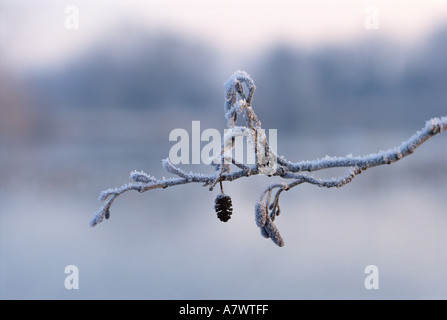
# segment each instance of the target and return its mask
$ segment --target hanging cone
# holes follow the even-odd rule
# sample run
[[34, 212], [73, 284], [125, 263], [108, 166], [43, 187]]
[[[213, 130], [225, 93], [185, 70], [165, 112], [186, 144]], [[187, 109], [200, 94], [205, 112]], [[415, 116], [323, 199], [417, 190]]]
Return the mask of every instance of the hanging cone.
[[217, 216], [221, 221], [226, 222], [231, 218], [232, 210], [232, 204], [231, 197], [227, 195], [223, 194], [220, 194], [216, 197], [215, 202], [215, 209]]

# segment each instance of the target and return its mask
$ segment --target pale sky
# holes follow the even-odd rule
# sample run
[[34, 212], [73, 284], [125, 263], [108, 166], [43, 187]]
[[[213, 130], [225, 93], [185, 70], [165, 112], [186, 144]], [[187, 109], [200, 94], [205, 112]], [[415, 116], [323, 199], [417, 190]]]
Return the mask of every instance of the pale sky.
[[[447, 25], [447, 0], [382, 0], [378, 1], [348, 0], [197, 0], [75, 0], [68, 1], [51, 0], [0, 0], [0, 38], [1, 52], [4, 63], [25, 66], [62, 60], [82, 50], [100, 37], [104, 38], [111, 37], [117, 26], [128, 24], [142, 25], [152, 32], [167, 30], [189, 38], [201, 40], [223, 50], [230, 50], [236, 53], [246, 53], [279, 42], [310, 48], [330, 43], [354, 41], [371, 33], [405, 43], [416, 43], [423, 37], [442, 24]], [[66, 29], [65, 22], [68, 15], [65, 10], [68, 5], [75, 5], [79, 10], [79, 29], [75, 31]], [[371, 30], [365, 29], [365, 21], [372, 12], [364, 12], [369, 4], [378, 9], [378, 29]]]

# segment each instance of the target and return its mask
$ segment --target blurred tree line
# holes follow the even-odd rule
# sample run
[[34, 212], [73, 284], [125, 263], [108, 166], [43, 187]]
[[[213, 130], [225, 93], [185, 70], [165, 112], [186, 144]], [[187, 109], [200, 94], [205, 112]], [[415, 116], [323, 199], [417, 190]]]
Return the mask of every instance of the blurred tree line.
[[[384, 127], [396, 129], [421, 127], [424, 121], [432, 117], [445, 115], [447, 72], [447, 28], [437, 31], [416, 47], [405, 47], [394, 42], [375, 38], [309, 50], [283, 45], [279, 45], [263, 52], [255, 52], [249, 62], [233, 63], [232, 70], [224, 54], [218, 53], [205, 44], [170, 34], [151, 35], [145, 32], [119, 33], [103, 38], [81, 55], [62, 66], [51, 68], [46, 67], [21, 76], [22, 81], [15, 84], [5, 79], [9, 76], [4, 71], [0, 72], [1, 92], [2, 135], [18, 126], [23, 127], [28, 123], [22, 112], [36, 116], [36, 111], [19, 111], [40, 108], [38, 113], [49, 113], [56, 109], [73, 110], [124, 108], [135, 110], [168, 110], [173, 106], [194, 110], [205, 117], [215, 113], [217, 105], [223, 113], [223, 83], [236, 69], [244, 69], [251, 74], [258, 88], [254, 100], [257, 111], [266, 128], [280, 128], [291, 131], [334, 132], [352, 128], [377, 129]], [[14, 122], [5, 120], [12, 117]]]

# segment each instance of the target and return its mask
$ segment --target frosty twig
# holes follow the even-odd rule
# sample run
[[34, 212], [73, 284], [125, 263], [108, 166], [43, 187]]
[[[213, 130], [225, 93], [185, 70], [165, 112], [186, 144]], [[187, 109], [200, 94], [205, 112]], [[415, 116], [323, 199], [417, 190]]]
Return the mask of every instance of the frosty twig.
[[[282, 192], [287, 191], [303, 183], [307, 183], [322, 187], [330, 188], [343, 186], [351, 182], [355, 176], [368, 169], [376, 166], [393, 163], [411, 154], [421, 145], [429, 139], [447, 129], [447, 117], [434, 118], [426, 122], [425, 127], [399, 146], [389, 150], [359, 157], [327, 157], [311, 161], [290, 162], [283, 157], [278, 157], [269, 146], [260, 122], [251, 106], [254, 93], [256, 88], [252, 79], [246, 72], [238, 71], [225, 83], [225, 116], [230, 132], [223, 138], [219, 161], [215, 173], [206, 175], [201, 173], [186, 172], [172, 164], [167, 158], [162, 163], [164, 169], [176, 177], [159, 179], [142, 172], [132, 171], [129, 178], [135, 182], [102, 191], [99, 198], [105, 203], [95, 214], [89, 225], [94, 226], [110, 217], [110, 207], [117, 197], [126, 192], [132, 190], [143, 192], [155, 189], [172, 187], [178, 185], [190, 183], [199, 183], [212, 190], [218, 182], [221, 188], [221, 193], [217, 196], [215, 205], [218, 218], [225, 222], [230, 219], [232, 211], [231, 198], [223, 193], [222, 181], [233, 181], [239, 178], [268, 173], [268, 176], [278, 176], [289, 182], [276, 183], [268, 186], [262, 191], [260, 197], [255, 206], [255, 221], [264, 237], [271, 238], [273, 242], [279, 246], [283, 246], [284, 242], [276, 226], [273, 222], [280, 213], [279, 199]], [[231, 157], [231, 152], [234, 147], [234, 136], [245, 135], [252, 144], [255, 157], [255, 165], [240, 163]], [[337, 167], [348, 167], [347, 174], [341, 177], [329, 179], [319, 179], [303, 173]], [[246, 126], [240, 127], [235, 126], [239, 114], [243, 115]], [[237, 170], [231, 172], [232, 164]], [[274, 161], [276, 166], [272, 169], [271, 165]], [[247, 95], [244, 90], [244, 84], [248, 91]]]

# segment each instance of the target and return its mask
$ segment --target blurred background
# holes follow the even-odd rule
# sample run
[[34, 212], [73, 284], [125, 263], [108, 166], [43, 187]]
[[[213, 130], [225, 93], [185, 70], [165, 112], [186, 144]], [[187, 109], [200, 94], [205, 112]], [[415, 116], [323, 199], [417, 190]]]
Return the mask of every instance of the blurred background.
[[[257, 85], [253, 106], [265, 129], [278, 129], [278, 152], [293, 161], [350, 154], [361, 155], [391, 148], [410, 137], [432, 117], [447, 116], [447, 2], [439, 0], [387, 1], [322, 0], [288, 1], [189, 1], [174, 0], [156, 1], [112, 0], [102, 1], [0, 0], [0, 299], [447, 299], [447, 214], [447, 137], [440, 135], [427, 142], [411, 156], [390, 166], [372, 168], [341, 189], [325, 189], [304, 185], [282, 194], [282, 214], [276, 222], [287, 244], [282, 249], [262, 237], [254, 221], [254, 205], [260, 193], [273, 179], [254, 177], [224, 184], [226, 192], [233, 198], [234, 217], [225, 225], [216, 218], [213, 207], [217, 192], [192, 184], [138, 194], [129, 191], [117, 199], [111, 210], [111, 219], [91, 229], [88, 221], [101, 205], [97, 198], [101, 190], [127, 183], [130, 170], [141, 170], [162, 178], [161, 160], [167, 157], [173, 142], [167, 140], [172, 129], [183, 128], [190, 132], [192, 120], [201, 120], [201, 128], [225, 129], [223, 83], [238, 69], [249, 72]], [[365, 266], [373, 264], [379, 268], [379, 290], [365, 290]], [[66, 265], [79, 267], [79, 290], [65, 290]], [[345, 170], [334, 170], [326, 175], [340, 176]], [[210, 171], [197, 164], [193, 171]]]

